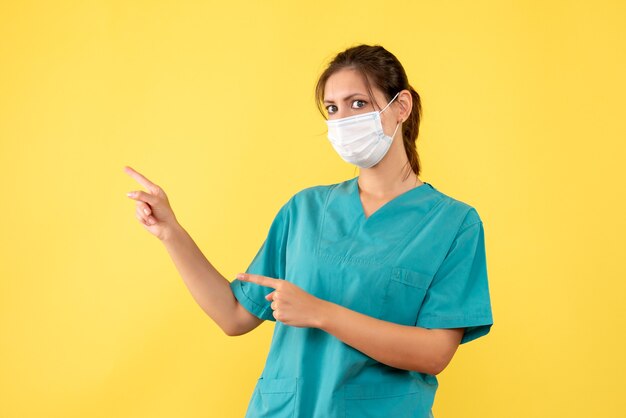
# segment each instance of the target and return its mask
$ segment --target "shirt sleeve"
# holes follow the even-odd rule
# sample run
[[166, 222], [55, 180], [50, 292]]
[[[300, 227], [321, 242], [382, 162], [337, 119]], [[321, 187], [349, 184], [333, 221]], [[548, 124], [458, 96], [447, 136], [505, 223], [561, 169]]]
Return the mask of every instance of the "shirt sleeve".
[[418, 315], [417, 325], [426, 328], [466, 328], [460, 344], [464, 344], [487, 334], [490, 330], [493, 322], [487, 273], [483, 223], [474, 208], [468, 217], [469, 221], [464, 223], [460, 228], [444, 260], [433, 278]]
[[[289, 225], [288, 207], [291, 199], [281, 207], [271, 224], [266, 238], [245, 272], [275, 278], [284, 279], [286, 263], [286, 248]], [[229, 284], [237, 300], [251, 313], [261, 319], [275, 321], [272, 310], [270, 306], [271, 302], [265, 299], [266, 294], [271, 293], [274, 289], [256, 284], [235, 279]]]

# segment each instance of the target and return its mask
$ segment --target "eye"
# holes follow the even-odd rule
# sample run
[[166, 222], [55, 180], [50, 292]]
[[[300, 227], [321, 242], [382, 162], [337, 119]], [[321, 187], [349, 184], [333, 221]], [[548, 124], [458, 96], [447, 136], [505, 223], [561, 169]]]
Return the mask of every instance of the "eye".
[[358, 108], [362, 108], [366, 106], [367, 102], [366, 102], [362, 100], [356, 100], [354, 101], [353, 102], [353, 108], [355, 108], [354, 104], [357, 103], [361, 103], [362, 105], [355, 107]]
[[330, 114], [331, 114], [335, 112], [337, 110], [335, 110], [331, 111], [331, 108], [335, 108], [336, 109], [336, 106], [334, 105], [330, 105], [326, 107], [326, 109], [329, 115]]

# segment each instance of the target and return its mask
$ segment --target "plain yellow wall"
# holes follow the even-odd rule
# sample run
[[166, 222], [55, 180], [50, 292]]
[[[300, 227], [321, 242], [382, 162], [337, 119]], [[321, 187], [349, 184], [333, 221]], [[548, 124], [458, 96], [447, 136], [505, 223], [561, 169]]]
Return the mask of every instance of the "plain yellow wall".
[[301, 188], [347, 180], [359, 172], [340, 159], [326, 140], [324, 121], [313, 103], [313, 88], [317, 77], [333, 54], [358, 43], [382, 44], [399, 58], [423, 101], [424, 113], [418, 146], [424, 170], [420, 179], [476, 207], [484, 221], [494, 325], [489, 336], [462, 346], [440, 378], [434, 409], [436, 418], [618, 417], [626, 416], [626, 399], [623, 395], [626, 274], [625, 139], [626, 8], [624, 2], [524, 1], [382, 2], [196, 1], [0, 1], [0, 315], [0, 417], [242, 417], [264, 363], [274, 325], [267, 323], [246, 336], [228, 338], [194, 302], [161, 243], [142, 228], [134, 216], [134, 202], [124, 194], [139, 187], [122, 169], [131, 165], [166, 190], [178, 218], [212, 263], [230, 280], [246, 268], [259, 247], [278, 208]]

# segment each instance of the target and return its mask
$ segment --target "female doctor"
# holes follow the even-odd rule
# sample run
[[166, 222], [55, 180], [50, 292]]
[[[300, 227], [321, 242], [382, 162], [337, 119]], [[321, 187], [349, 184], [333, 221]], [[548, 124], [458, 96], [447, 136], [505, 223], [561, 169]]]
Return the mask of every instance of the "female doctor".
[[145, 228], [162, 241], [195, 300], [227, 335], [234, 336], [250, 332], [264, 320], [276, 321], [267, 361], [248, 405], [246, 417], [424, 417], [434, 417], [431, 410], [438, 385], [436, 376], [449, 364], [459, 345], [486, 335], [493, 324], [486, 267], [483, 223], [475, 208], [449, 196], [419, 179], [420, 165], [416, 147], [421, 109], [420, 95], [409, 84], [404, 69], [395, 56], [381, 46], [358, 45], [337, 54], [319, 78], [316, 88], [317, 104], [326, 119], [330, 144], [342, 159], [360, 168], [359, 176], [334, 184], [309, 187], [294, 194], [279, 210], [271, 224], [267, 237], [247, 269], [230, 282], [212, 266], [177, 220], [162, 189], [128, 166], [124, 170], [148, 190], [128, 194], [136, 203], [136, 216]]

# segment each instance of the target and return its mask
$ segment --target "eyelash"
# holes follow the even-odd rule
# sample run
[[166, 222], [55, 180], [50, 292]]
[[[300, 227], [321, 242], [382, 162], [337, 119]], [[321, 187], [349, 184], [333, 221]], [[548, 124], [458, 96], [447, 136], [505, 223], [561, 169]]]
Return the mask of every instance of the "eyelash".
[[[357, 99], [358, 100], [354, 100], [353, 103], [356, 102], [362, 102], [363, 104], [363, 106], [357, 108], [362, 108], [366, 106], [367, 104], [367, 102], [366, 101]], [[329, 105], [325, 107], [327, 108], [326, 109], [327, 113], [332, 114], [329, 110], [330, 107], [337, 107], [334, 105]]]

